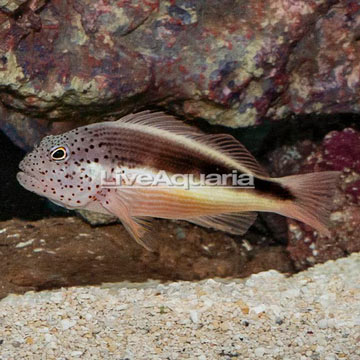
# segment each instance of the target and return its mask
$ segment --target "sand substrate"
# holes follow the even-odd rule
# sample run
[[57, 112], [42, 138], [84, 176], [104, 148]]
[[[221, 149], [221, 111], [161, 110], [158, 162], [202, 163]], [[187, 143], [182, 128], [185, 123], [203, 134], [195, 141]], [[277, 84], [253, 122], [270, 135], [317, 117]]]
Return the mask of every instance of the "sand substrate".
[[22, 295], [11, 295], [0, 301], [0, 359], [205, 359], [308, 359], [313, 360], [360, 359], [360, 254], [353, 254], [347, 258], [331, 261], [290, 277], [274, 271], [263, 272], [242, 280], [210, 280], [199, 282], [180, 282], [165, 284], [150, 282], [143, 284], [106, 284], [100, 287], [75, 287]]

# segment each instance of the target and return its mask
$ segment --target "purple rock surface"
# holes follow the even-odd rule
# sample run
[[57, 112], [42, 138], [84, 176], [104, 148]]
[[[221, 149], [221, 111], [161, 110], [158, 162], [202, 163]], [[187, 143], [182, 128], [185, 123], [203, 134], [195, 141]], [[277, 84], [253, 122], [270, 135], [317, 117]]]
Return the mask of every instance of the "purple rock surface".
[[256, 0], [252, 1], [214, 0], [209, 1], [189, 0], [119, 0], [115, 1], [99, 0], [1, 0], [0, 5], [0, 125], [12, 139], [23, 146], [33, 145], [42, 135], [54, 131], [48, 120], [75, 122], [98, 121], [113, 113], [120, 115], [152, 105], [163, 106], [189, 118], [202, 117], [210, 122], [233, 127], [244, 127], [260, 123], [263, 117], [279, 119], [290, 114], [359, 112], [360, 52], [360, 6], [358, 1], [342, 0]]

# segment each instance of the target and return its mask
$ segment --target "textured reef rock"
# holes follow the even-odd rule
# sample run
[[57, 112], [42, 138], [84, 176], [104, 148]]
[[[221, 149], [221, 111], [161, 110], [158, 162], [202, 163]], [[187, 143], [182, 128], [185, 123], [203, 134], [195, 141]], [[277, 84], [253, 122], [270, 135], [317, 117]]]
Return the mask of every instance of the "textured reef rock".
[[164, 106], [188, 117], [202, 117], [211, 122], [236, 127], [258, 124], [263, 117], [282, 118], [290, 114], [356, 112], [360, 109], [358, 88], [360, 84], [360, 4], [354, 0], [259, 0], [253, 1], [235, 0], [119, 0], [111, 2], [103, 0], [51, 0], [0, 0], [0, 126], [21, 146], [31, 145], [44, 134], [63, 130], [62, 126], [49, 125], [49, 120], [84, 121], [95, 121], [108, 114], [115, 113], [119, 115], [151, 105]]
[[321, 144], [317, 146], [308, 141], [303, 142], [291, 147], [284, 146], [273, 153], [270, 159], [274, 165], [273, 169], [276, 174], [281, 176], [296, 173], [304, 173], [316, 171], [336, 170], [342, 172], [334, 198], [331, 216], [331, 238], [322, 236], [308, 226], [292, 220], [288, 219], [289, 239], [288, 251], [298, 269], [303, 269], [311, 265], [331, 259], [335, 259], [360, 250], [360, 133], [351, 128], [347, 128], [342, 131], [332, 131], [326, 136]]

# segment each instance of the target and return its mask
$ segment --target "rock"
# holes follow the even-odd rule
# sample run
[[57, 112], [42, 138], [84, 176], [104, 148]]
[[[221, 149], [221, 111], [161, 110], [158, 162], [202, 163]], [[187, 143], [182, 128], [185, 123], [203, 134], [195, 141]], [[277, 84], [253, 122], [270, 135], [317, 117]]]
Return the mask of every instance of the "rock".
[[190, 313], [190, 318], [193, 323], [198, 323], [199, 319], [198, 316], [198, 312], [195, 310], [190, 310], [189, 315]]
[[76, 323], [76, 321], [68, 319], [62, 319], [60, 323], [62, 331], [63, 330], [67, 330], [74, 326]]
[[[0, 223], [0, 250], [1, 259], [5, 259], [1, 266], [0, 289], [0, 299], [9, 293], [21, 293], [31, 290], [39, 290], [87, 284], [98, 284], [122, 281], [141, 282], [151, 279], [157, 279], [161, 281], [182, 280], [192, 281], [214, 277], [239, 278], [270, 269], [276, 269], [287, 273], [292, 272], [291, 261], [286, 257], [284, 248], [266, 245], [254, 245], [253, 250], [245, 250], [240, 239], [235, 240], [227, 234], [198, 227], [185, 222], [175, 222], [155, 219], [152, 224], [158, 246], [158, 253], [148, 251], [136, 243], [120, 224], [92, 227], [76, 217], [47, 217], [41, 220], [34, 221], [14, 219]], [[250, 313], [249, 307], [255, 305], [242, 302], [236, 306], [244, 314]], [[176, 239], [176, 232], [180, 225], [186, 234], [186, 239], [180, 240]], [[272, 279], [264, 278], [263, 283], [278, 282], [277, 272], [272, 272]], [[62, 298], [53, 296], [48, 300], [53, 304], [60, 302]], [[28, 246], [16, 247], [19, 243], [28, 241], [34, 239]], [[42, 251], [37, 253], [32, 250], [42, 247]], [[190, 314], [183, 318], [192, 322]], [[198, 318], [200, 323], [203, 315], [199, 311]], [[78, 298], [77, 302], [83, 302], [84, 298]], [[124, 311], [123, 306], [115, 311]], [[188, 310], [197, 310], [192, 307]]]
[[265, 355], [265, 349], [263, 347], [259, 347], [257, 348], [256, 348], [254, 352], [256, 356], [256, 357], [260, 358], [263, 357], [264, 353]]
[[89, 224], [94, 226], [99, 225], [106, 225], [115, 223], [120, 222], [118, 218], [114, 216], [103, 214], [85, 210], [76, 210], [76, 213]]
[[168, 108], [189, 118], [202, 117], [210, 122], [235, 127], [242, 127], [258, 124], [264, 116], [275, 119], [291, 114], [358, 112], [360, 105], [358, 92], [360, 67], [358, 44], [360, 9], [357, 1], [330, 0], [308, 1], [276, 0], [248, 1], [216, 0], [209, 2], [174, 0], [135, 0], [105, 3], [101, 0], [77, 0], [65, 5], [60, 1], [44, 1], [0, 0], [0, 127], [15, 141], [24, 147], [33, 145], [45, 134], [57, 131], [49, 120], [66, 121], [74, 128], [80, 122], [98, 121], [111, 114], [118, 116], [154, 104]]
[[0, 0], [0, 10], [6, 12], [12, 13], [17, 10], [20, 6], [24, 4], [28, 0]]
[[[305, 36], [298, 42], [294, 50], [289, 57], [287, 68], [289, 88], [275, 112], [281, 117], [288, 113], [330, 113], [353, 112], [358, 113], [360, 109], [358, 88], [360, 84], [360, 54], [358, 50], [360, 29], [360, 1], [349, 0], [351, 1], [334, 1], [335, 5], [329, 9], [323, 17], [318, 18], [311, 31], [306, 32]], [[353, 103], [349, 108], [348, 103]]]
[[291, 147], [285, 146], [273, 152], [271, 156], [273, 167], [273, 175], [283, 176], [298, 173], [305, 173], [317, 171], [336, 170], [342, 172], [334, 197], [331, 218], [331, 238], [320, 235], [310, 227], [294, 220], [288, 219], [289, 241], [287, 249], [297, 269], [303, 269], [315, 263], [321, 263], [331, 259], [335, 259], [360, 250], [360, 210], [359, 206], [360, 194], [360, 132], [348, 127], [341, 131], [333, 131], [327, 134], [320, 145], [313, 144], [309, 145], [309, 141], [301, 142]]
[[328, 326], [328, 321], [325, 319], [321, 319], [318, 323], [318, 327], [321, 329], [326, 329]]

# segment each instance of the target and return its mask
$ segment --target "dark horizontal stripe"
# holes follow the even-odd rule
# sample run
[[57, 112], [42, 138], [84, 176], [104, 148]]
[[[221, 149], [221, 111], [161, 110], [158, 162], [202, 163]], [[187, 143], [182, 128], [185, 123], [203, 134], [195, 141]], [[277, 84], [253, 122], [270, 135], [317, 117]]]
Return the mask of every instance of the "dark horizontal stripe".
[[[97, 129], [94, 131], [99, 134], [99, 137], [95, 138], [95, 142], [102, 143], [109, 151], [109, 155], [115, 162], [118, 161], [120, 166], [140, 166], [149, 167], [158, 170], [163, 170], [170, 173], [189, 174], [231, 174], [233, 170], [238, 170], [229, 167], [219, 160], [211, 158], [208, 154], [201, 153], [188, 148], [184, 145], [152, 134], [148, 134], [137, 130], [121, 128]], [[261, 194], [270, 196], [285, 200], [293, 200], [294, 197], [289, 190], [270, 180], [263, 180], [255, 177], [254, 182], [255, 191]], [[241, 175], [240, 170], [237, 174]]]
[[108, 143], [111, 150], [111, 155], [119, 154], [120, 157], [122, 153], [131, 154], [134, 162], [160, 170], [164, 170], [173, 173], [178, 173], [211, 174], [215, 173], [224, 174], [230, 173], [233, 169], [223, 164], [218, 160], [214, 160], [207, 154], [202, 154], [187, 148], [183, 145], [164, 138], [156, 137], [156, 135], [143, 133], [129, 129], [116, 129], [117, 131], [103, 137], [102, 141]]
[[254, 179], [254, 184], [255, 190], [263, 194], [267, 194], [282, 200], [295, 200], [295, 197], [290, 191], [279, 184], [270, 180], [264, 180], [257, 178]]

